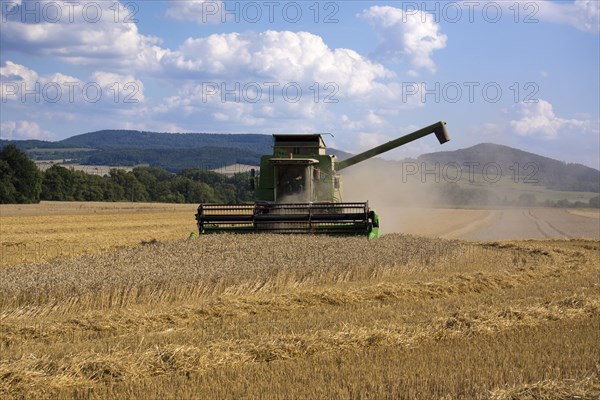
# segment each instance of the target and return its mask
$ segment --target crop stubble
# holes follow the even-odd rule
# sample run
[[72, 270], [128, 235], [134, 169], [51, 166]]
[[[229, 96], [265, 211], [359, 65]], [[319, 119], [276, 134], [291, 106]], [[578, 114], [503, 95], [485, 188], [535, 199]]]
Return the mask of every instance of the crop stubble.
[[0, 281], [0, 398], [149, 398], [460, 398], [503, 399], [598, 398], [600, 388], [600, 241], [586, 239], [473, 243], [394, 234], [377, 239], [263, 235], [239, 236], [228, 235], [150, 244], [107, 253], [57, 259], [46, 263], [5, 266]]
[[111, 251], [122, 248], [136, 246], [143, 242], [175, 240], [185, 238], [192, 231], [197, 230], [194, 219], [196, 206], [187, 204], [115, 203], [44, 202], [34, 205], [0, 205], [0, 267], [25, 263], [39, 262], [60, 258]]

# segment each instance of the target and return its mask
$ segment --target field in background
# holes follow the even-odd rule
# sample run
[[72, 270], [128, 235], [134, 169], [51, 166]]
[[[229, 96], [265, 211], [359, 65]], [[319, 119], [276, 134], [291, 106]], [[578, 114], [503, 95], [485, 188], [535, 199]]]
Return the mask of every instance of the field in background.
[[38, 160], [34, 162], [39, 169], [44, 172], [50, 168], [55, 165], [68, 169], [72, 171], [81, 171], [91, 175], [105, 176], [110, 174], [110, 169], [116, 169], [126, 171], [132, 171], [134, 167], [119, 166], [97, 165], [85, 165], [79, 164], [63, 163], [64, 160]]
[[[31, 206], [0, 206], [0, 223], [3, 258], [0, 283], [0, 398], [241, 398], [556, 399], [598, 399], [600, 393], [600, 239], [591, 227], [600, 226], [600, 214], [594, 210], [524, 209], [490, 210], [406, 209], [380, 210], [385, 222], [391, 220], [408, 232], [429, 235], [390, 234], [377, 239], [272, 235], [210, 236], [186, 240], [194, 225], [195, 205], [111, 203], [45, 203]], [[530, 231], [553, 236], [557, 239], [492, 242], [466, 242], [454, 238], [497, 234], [526, 234]], [[22, 264], [28, 258], [60, 244], [89, 250], [68, 252], [46, 263]], [[30, 252], [13, 253], [20, 246]], [[570, 234], [592, 239], [570, 239]]]
[[[26, 262], [39, 262], [55, 258], [96, 253], [130, 247], [154, 241], [167, 241], [187, 238], [191, 232], [196, 232], [195, 215], [197, 206], [193, 204], [48, 202], [42, 202], [36, 205], [0, 205], [0, 266], [13, 265]], [[565, 238], [583, 237], [600, 239], [600, 211], [593, 209], [572, 210], [535, 208], [529, 209], [455, 209], [433, 208], [381, 207], [376, 209], [382, 218], [382, 233], [405, 233], [433, 237], [474, 240], [493, 240]]]
[[591, 238], [600, 239], [600, 209], [529, 208], [481, 209], [465, 209], [381, 207], [377, 209], [382, 219], [382, 229], [383, 233], [401, 232], [424, 236], [486, 241], [495, 240], [568, 238]]
[[32, 205], [0, 205], [0, 266], [12, 265], [26, 262], [39, 262], [59, 257], [66, 257], [110, 251], [127, 247], [137, 246], [144, 242], [177, 240], [187, 238], [192, 231], [197, 231], [194, 217], [198, 205], [183, 204], [79, 202], [43, 202]]

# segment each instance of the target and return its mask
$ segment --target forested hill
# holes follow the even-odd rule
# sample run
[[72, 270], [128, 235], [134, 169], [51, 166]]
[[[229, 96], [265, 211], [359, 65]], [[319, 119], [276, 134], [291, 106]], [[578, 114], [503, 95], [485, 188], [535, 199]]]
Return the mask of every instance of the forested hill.
[[[186, 168], [205, 168], [212, 169], [234, 164], [259, 165], [261, 155], [272, 154], [273, 139], [271, 135], [253, 134], [222, 134], [194, 133], [178, 134], [124, 130], [104, 130], [77, 135], [57, 142], [33, 140], [0, 141], [0, 148], [11, 143], [26, 152], [28, 156], [34, 159], [70, 159], [82, 164], [124, 166], [149, 165], [164, 168], [172, 172], [178, 172]], [[342, 160], [350, 154], [334, 149], [328, 149], [329, 153], [337, 156]]]
[[259, 165], [261, 154], [256, 152], [239, 148], [219, 147], [206, 146], [198, 148], [164, 149], [110, 149], [95, 151], [88, 154], [82, 154], [80, 159], [83, 164], [92, 165], [128, 166], [147, 165], [162, 168], [172, 172], [178, 172], [187, 168], [215, 169], [224, 167], [234, 164]]
[[47, 148], [85, 148], [105, 150], [110, 149], [183, 149], [198, 148], [210, 146], [215, 147], [237, 148], [264, 154], [271, 152], [272, 140], [271, 135], [251, 134], [221, 134], [195, 133], [177, 134], [153, 132], [144, 132], [128, 130], [102, 130], [78, 135], [55, 142], [51, 142], [35, 140], [13, 141], [3, 141], [3, 144], [15, 144], [18, 148], [25, 150]]
[[502, 170], [503, 175], [512, 175], [516, 173], [523, 179], [534, 179], [540, 184], [550, 189], [568, 191], [575, 191], [600, 192], [600, 171], [580, 164], [567, 163], [550, 158], [502, 145], [487, 143], [483, 143], [468, 148], [452, 151], [445, 151], [421, 155], [417, 160], [431, 164], [438, 163], [442, 165], [449, 163], [457, 163], [467, 170], [468, 165], [477, 165], [480, 170], [485, 166], [491, 163], [497, 164]]

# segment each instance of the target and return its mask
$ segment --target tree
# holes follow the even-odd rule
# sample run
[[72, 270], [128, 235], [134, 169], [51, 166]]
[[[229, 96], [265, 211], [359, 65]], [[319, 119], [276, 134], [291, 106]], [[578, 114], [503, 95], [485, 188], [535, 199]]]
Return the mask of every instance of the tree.
[[230, 179], [230, 183], [234, 185], [237, 193], [236, 198], [234, 202], [250, 202], [254, 200], [255, 194], [254, 190], [251, 189], [251, 183], [250, 185], [251, 176], [249, 172], [240, 172], [242, 173], [237, 173]]
[[70, 172], [66, 168], [55, 165], [45, 171], [42, 186], [41, 199], [46, 200], [56, 201], [75, 200], [71, 197]]
[[[34, 162], [29, 159], [26, 154], [21, 151], [14, 145], [7, 145], [0, 152], [0, 161], [5, 161], [2, 165], [2, 174], [0, 181], [4, 183], [6, 182], [7, 188], [1, 190], [6, 197], [2, 198], [2, 202], [23, 203], [38, 203], [40, 200], [40, 195], [42, 187], [42, 174], [37, 167]], [[12, 188], [8, 183], [12, 183]]]
[[212, 186], [219, 183], [225, 183], [228, 179], [223, 175], [215, 172], [197, 168], [191, 169], [185, 169], [181, 171], [179, 175], [183, 176], [192, 180], [205, 183]]
[[15, 194], [16, 196], [16, 190], [12, 182], [13, 178], [13, 174], [9, 164], [4, 160], [0, 160], [0, 204], [16, 203]]
[[110, 180], [123, 189], [124, 196], [124, 200], [138, 202], [143, 202], [148, 200], [148, 193], [143, 185], [139, 182], [134, 174], [120, 169], [110, 169]]

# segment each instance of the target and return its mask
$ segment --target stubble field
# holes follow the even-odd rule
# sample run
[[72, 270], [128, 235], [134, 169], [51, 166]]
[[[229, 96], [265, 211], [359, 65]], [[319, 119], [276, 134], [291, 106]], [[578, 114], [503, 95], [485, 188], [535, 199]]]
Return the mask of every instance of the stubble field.
[[[544, 209], [520, 210], [422, 210], [429, 218], [410, 226], [419, 216], [416, 211], [398, 217], [408, 232], [427, 236], [391, 233], [378, 239], [264, 235], [258, 236], [212, 236], [186, 240], [193, 227], [194, 206], [48, 203], [27, 208], [0, 207], [3, 259], [0, 282], [0, 398], [268, 398], [543, 399], [598, 398], [600, 394], [600, 240], [593, 229], [600, 221], [594, 211], [556, 215]], [[33, 261], [16, 252], [14, 247], [30, 245], [34, 241], [52, 243], [68, 241], [85, 249], [91, 237], [99, 246], [54, 257], [29, 251]], [[517, 231], [534, 230], [545, 240], [464, 241], [467, 235], [507, 234], [513, 220], [524, 220], [529, 212], [533, 219]], [[99, 225], [85, 228], [91, 221]]]

